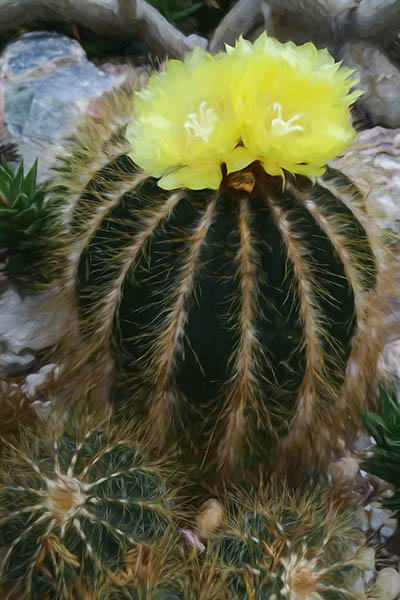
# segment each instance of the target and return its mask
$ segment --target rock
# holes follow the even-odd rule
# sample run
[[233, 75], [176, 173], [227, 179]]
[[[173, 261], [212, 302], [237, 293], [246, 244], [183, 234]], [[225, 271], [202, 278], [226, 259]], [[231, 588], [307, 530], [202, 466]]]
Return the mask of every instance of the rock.
[[386, 509], [383, 509], [378, 501], [371, 503], [370, 518], [370, 527], [375, 531], [380, 530], [383, 525], [387, 520], [391, 518], [392, 513]]
[[400, 71], [397, 66], [380, 46], [364, 41], [358, 41], [345, 44], [340, 52], [340, 56], [346, 65], [356, 70], [355, 76], [359, 77], [360, 83], [355, 86], [366, 93], [360, 98], [359, 103], [367, 113], [373, 125], [380, 125], [393, 128], [400, 127], [400, 104], [398, 100], [400, 93]]
[[[368, 436], [365, 435], [360, 437], [354, 442], [353, 447], [354, 451], [359, 452], [363, 452], [369, 449], [374, 443], [374, 441], [372, 437]], [[364, 476], [365, 471], [360, 470], [362, 476]]]
[[349, 485], [353, 482], [357, 475], [359, 471], [359, 464], [358, 460], [350, 456], [346, 456], [337, 461], [334, 462], [329, 465], [328, 472], [331, 478], [333, 483], [337, 485]]
[[44, 32], [39, 31], [25, 34], [7, 46], [0, 58], [0, 98], [3, 97], [4, 124], [5, 128], [4, 136], [6, 141], [14, 142], [28, 167], [39, 156], [39, 182], [49, 178], [49, 169], [56, 155], [62, 151], [62, 141], [72, 133], [79, 117], [85, 112], [91, 101], [118, 83], [118, 76], [106, 74], [86, 59], [85, 53], [78, 42], [58, 33]]
[[400, 29], [400, 5], [398, 0], [357, 0], [357, 10], [352, 14], [353, 26], [355, 33], [364, 38], [368, 37], [378, 39], [384, 44], [394, 38]]
[[197, 46], [199, 46], [205, 49], [206, 49], [208, 44], [208, 40], [206, 38], [194, 33], [191, 34], [187, 36], [187, 41], [192, 48], [194, 48]]
[[[356, 183], [365, 194], [367, 207], [372, 214], [378, 213], [378, 222], [383, 227], [400, 233], [400, 129], [394, 130], [379, 127], [375, 127], [359, 133], [342, 158], [332, 161], [332, 166], [342, 169], [345, 174]], [[400, 110], [400, 103], [397, 104]]]
[[4, 341], [0, 343], [0, 377], [8, 377], [32, 369], [36, 363], [36, 359], [34, 354], [30, 352], [22, 352], [18, 354], [9, 351], [7, 345]]
[[0, 358], [0, 376], [7, 376], [25, 371], [35, 365], [35, 352], [54, 345], [68, 331], [72, 337], [75, 326], [72, 310], [68, 308], [68, 304], [63, 305], [59, 302], [53, 302], [52, 294], [25, 295], [14, 286], [10, 286], [0, 297], [0, 348], [2, 352]]
[[380, 528], [380, 533], [382, 541], [383, 542], [388, 538], [392, 537], [394, 534], [397, 528], [397, 519], [395, 518], [387, 518], [384, 523], [381, 529]]
[[25, 395], [28, 399], [33, 400], [37, 395], [39, 390], [58, 378], [60, 370], [59, 364], [50, 363], [45, 365], [36, 373], [31, 374], [26, 377], [25, 381], [21, 387], [21, 390]]
[[379, 572], [373, 589], [374, 593], [374, 597], [380, 600], [395, 600], [400, 593], [400, 574], [394, 569], [390, 567], [383, 569]]
[[196, 519], [196, 530], [199, 538], [204, 540], [208, 538], [221, 523], [223, 518], [223, 507], [216, 499], [209, 499], [203, 503], [201, 507]]

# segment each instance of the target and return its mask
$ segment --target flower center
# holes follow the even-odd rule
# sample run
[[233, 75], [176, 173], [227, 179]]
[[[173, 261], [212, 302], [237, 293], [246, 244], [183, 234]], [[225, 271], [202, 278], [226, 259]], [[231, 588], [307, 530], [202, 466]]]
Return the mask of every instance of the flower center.
[[202, 102], [197, 113], [192, 113], [188, 114], [184, 125], [185, 130], [189, 132], [192, 131], [195, 137], [201, 138], [207, 143], [208, 143], [210, 136], [213, 131], [218, 120], [213, 108], [206, 108], [208, 102]]
[[300, 125], [292, 125], [301, 118], [299, 114], [295, 115], [286, 121], [282, 117], [282, 108], [281, 103], [275, 102], [273, 106], [273, 110], [277, 115], [271, 122], [271, 130], [272, 134], [278, 136], [285, 135], [292, 131], [303, 131], [303, 127]]
[[83, 491], [79, 481], [72, 477], [59, 475], [56, 480], [48, 480], [47, 485], [46, 506], [49, 512], [60, 521], [65, 521], [72, 517], [78, 512], [80, 507], [85, 503], [87, 498]]

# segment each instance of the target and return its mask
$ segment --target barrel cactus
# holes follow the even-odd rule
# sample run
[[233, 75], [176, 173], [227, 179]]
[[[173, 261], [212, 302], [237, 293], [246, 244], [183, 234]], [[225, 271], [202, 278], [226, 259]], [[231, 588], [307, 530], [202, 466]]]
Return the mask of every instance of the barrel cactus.
[[0, 493], [0, 587], [3, 598], [23, 598], [35, 599], [80, 597], [71, 593], [80, 583], [90, 595], [103, 575], [122, 570], [130, 554], [141, 558], [150, 552], [153, 544], [161, 544], [179, 513], [175, 489], [170, 483], [170, 477], [165, 474], [166, 467], [148, 459], [128, 430], [114, 427], [108, 420], [73, 412], [60, 432], [28, 433], [14, 443], [6, 442], [8, 449], [2, 458]]
[[357, 97], [348, 69], [339, 67], [326, 51], [317, 51], [313, 45], [281, 44], [263, 35], [254, 45], [240, 39], [235, 47], [213, 57], [198, 48], [181, 61], [170, 61], [163, 73], [154, 74], [140, 92], [126, 88], [105, 97], [96, 107], [97, 115], [85, 123], [59, 165], [57, 201], [63, 203], [67, 224], [63, 246], [54, 262], [65, 266], [60, 276], [65, 288], [76, 290], [85, 359], [93, 372], [114, 370], [112, 393], [143, 426], [150, 443], [160, 448], [174, 443], [224, 473], [236, 468], [265, 464], [273, 455], [316, 465], [353, 433], [373, 379], [377, 355], [381, 346], [380, 325], [384, 294], [392, 287], [390, 260], [375, 222], [369, 218], [361, 192], [344, 174], [326, 166], [326, 161], [342, 152], [355, 135], [349, 120], [349, 106]]
[[315, 488], [312, 492], [299, 489], [294, 493], [279, 485], [273, 490], [255, 497], [236, 498], [237, 510], [225, 519], [224, 525], [208, 539], [206, 551], [198, 556], [196, 574], [193, 579], [199, 587], [197, 598], [251, 600], [312, 600], [354, 600], [366, 596], [367, 588], [362, 572], [375, 569], [374, 549], [367, 547], [354, 506], [334, 493]]

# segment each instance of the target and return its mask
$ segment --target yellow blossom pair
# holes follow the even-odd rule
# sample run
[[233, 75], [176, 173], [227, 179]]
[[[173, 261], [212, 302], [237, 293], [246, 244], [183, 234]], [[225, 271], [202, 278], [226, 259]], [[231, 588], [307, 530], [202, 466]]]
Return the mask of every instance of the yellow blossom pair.
[[262, 34], [253, 45], [241, 37], [234, 47], [227, 46], [227, 52], [213, 56], [198, 47], [187, 56], [184, 61], [170, 60], [164, 72], [153, 74], [146, 87], [136, 94], [134, 102], [134, 121], [127, 127], [127, 136], [132, 145], [130, 155], [136, 164], [149, 174], [159, 179], [158, 185], [166, 190], [184, 187], [195, 189], [218, 189], [222, 179], [221, 165], [225, 163], [228, 173], [240, 170], [256, 160], [262, 164], [266, 172], [272, 175], [283, 175], [285, 171], [302, 174], [312, 178], [323, 173], [327, 161], [343, 152], [355, 135], [349, 117], [349, 105], [361, 95], [359, 91], [349, 92], [355, 82], [350, 77], [352, 71], [335, 62], [326, 49], [319, 52], [311, 42], [299, 47], [290, 42], [283, 44]]

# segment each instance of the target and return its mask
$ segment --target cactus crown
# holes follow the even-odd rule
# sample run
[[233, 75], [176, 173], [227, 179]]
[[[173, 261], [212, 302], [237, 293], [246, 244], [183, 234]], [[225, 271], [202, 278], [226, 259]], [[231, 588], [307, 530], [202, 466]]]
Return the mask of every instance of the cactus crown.
[[358, 592], [355, 585], [364, 568], [365, 539], [354, 518], [354, 508], [317, 487], [312, 493], [299, 489], [294, 493], [281, 485], [268, 489], [268, 501], [262, 492], [254, 498], [239, 496], [234, 499], [238, 508], [235, 517], [229, 516], [221, 529], [208, 540], [204, 564], [218, 556], [216, 569], [225, 580], [226, 587], [233, 597], [244, 600], [267, 598], [289, 598], [293, 600], [319, 600], [357, 598]]
[[0, 495], [0, 579], [4, 584], [4, 589], [33, 598], [42, 598], [55, 593], [63, 597], [79, 577], [83, 577], [90, 589], [89, 577], [95, 580], [96, 574], [116, 571], [122, 566], [128, 551], [140, 552], [146, 547], [161, 540], [173, 519], [171, 509], [178, 515], [174, 491], [165, 475], [165, 469], [155, 462], [151, 462], [127, 432], [117, 431], [109, 424], [93, 417], [78, 416], [76, 410], [60, 435], [45, 434], [42, 439], [28, 435], [25, 440], [9, 447], [8, 456], [4, 459]]

